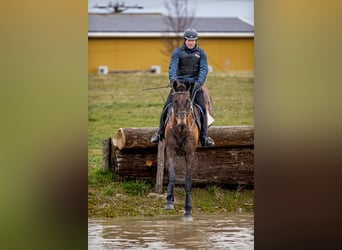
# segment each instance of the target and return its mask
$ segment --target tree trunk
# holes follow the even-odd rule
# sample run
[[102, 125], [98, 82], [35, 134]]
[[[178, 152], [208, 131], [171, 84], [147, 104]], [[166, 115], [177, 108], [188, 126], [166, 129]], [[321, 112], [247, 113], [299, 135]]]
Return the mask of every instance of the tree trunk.
[[208, 128], [208, 136], [210, 136], [215, 142], [215, 147], [222, 147], [243, 146], [247, 146], [254, 145], [254, 127], [252, 126], [213, 126]]
[[[254, 186], [254, 151], [253, 147], [227, 148], [198, 148], [195, 154], [193, 169], [193, 184], [225, 184], [233, 186]], [[113, 169], [115, 180], [142, 180], [155, 181], [157, 176], [158, 166], [158, 155], [157, 148], [152, 148], [148, 149], [137, 149], [115, 150], [115, 164]], [[184, 184], [185, 176], [185, 161], [183, 156], [177, 156], [175, 162], [176, 184]], [[163, 184], [167, 184], [168, 180], [168, 168], [167, 159], [164, 159]]]
[[157, 147], [157, 145], [150, 142], [151, 138], [154, 133], [158, 131], [158, 128], [120, 128], [117, 132], [116, 138], [117, 140], [117, 146], [119, 150], [131, 148], [140, 148]]
[[[253, 147], [242, 147], [240, 148], [198, 148], [195, 154], [193, 169], [193, 184], [224, 184], [234, 186], [254, 186], [254, 151]], [[179, 184], [184, 184], [185, 178], [185, 161], [183, 156], [177, 156], [175, 161], [176, 183]], [[166, 173], [165, 175], [164, 182], [167, 183]]]
[[[243, 146], [254, 145], [254, 126], [213, 126], [208, 129], [208, 134], [215, 142], [215, 147], [239, 146]], [[157, 145], [150, 142], [151, 137], [154, 133], [158, 131], [158, 128], [120, 128], [117, 133], [116, 137], [117, 141], [117, 146], [119, 150], [133, 148], [157, 148]]]

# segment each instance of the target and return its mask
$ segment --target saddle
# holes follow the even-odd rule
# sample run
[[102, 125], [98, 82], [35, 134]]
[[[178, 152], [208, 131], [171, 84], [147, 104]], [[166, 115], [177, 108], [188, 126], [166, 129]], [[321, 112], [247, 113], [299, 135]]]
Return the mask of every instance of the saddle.
[[[203, 110], [202, 109], [198, 104], [194, 104], [195, 118], [197, 119], [195, 119], [198, 126], [200, 130], [201, 128], [201, 123], [200, 118], [204, 116]], [[209, 114], [209, 110], [207, 108], [207, 119], [208, 129], [214, 121], [214, 118]]]

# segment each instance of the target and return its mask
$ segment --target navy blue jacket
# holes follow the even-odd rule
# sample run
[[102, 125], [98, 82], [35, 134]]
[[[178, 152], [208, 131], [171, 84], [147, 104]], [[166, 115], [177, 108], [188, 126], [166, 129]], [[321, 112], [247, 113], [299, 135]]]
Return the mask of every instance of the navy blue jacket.
[[[185, 44], [177, 49], [176, 48], [171, 57], [169, 68], [169, 80], [176, 79], [181, 80], [185, 80], [191, 83], [198, 82], [203, 85], [206, 79], [208, 72], [208, 68], [207, 57], [203, 49], [199, 48], [197, 45], [191, 50], [187, 48]], [[185, 73], [184, 69], [179, 68], [185, 61], [186, 59], [186, 64], [190, 64], [189, 65], [188, 71]], [[187, 57], [182, 56], [185, 51]], [[199, 67], [195, 69], [192, 67]], [[199, 54], [199, 60], [197, 59]], [[181, 60], [185, 60], [182, 63]], [[193, 60], [190, 59], [193, 58]]]

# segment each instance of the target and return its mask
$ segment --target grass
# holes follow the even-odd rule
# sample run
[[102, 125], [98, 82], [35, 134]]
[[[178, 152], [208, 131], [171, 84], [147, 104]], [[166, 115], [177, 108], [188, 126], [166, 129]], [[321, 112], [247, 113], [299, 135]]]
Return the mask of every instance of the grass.
[[[104, 76], [89, 75], [88, 90], [88, 217], [149, 216], [162, 216], [183, 213], [184, 199], [184, 189], [180, 186], [175, 188], [175, 210], [171, 211], [164, 210], [165, 200], [165, 194], [161, 195], [153, 194], [154, 184], [149, 182], [134, 181], [120, 182], [113, 181], [111, 173], [102, 170], [102, 140], [109, 137], [115, 137], [118, 129], [122, 127], [157, 127], [160, 113], [169, 90], [165, 88], [143, 91], [147, 88], [168, 86], [167, 74], [112, 74]], [[230, 74], [209, 74], [206, 83], [214, 102], [214, 126], [254, 125], [253, 117], [254, 113], [253, 95], [254, 89], [254, 79], [253, 74], [236, 75]], [[253, 211], [253, 191], [230, 190], [216, 185], [210, 185], [206, 187], [194, 187], [192, 192], [193, 204], [193, 213], [218, 213], [241, 210], [246, 211]]]

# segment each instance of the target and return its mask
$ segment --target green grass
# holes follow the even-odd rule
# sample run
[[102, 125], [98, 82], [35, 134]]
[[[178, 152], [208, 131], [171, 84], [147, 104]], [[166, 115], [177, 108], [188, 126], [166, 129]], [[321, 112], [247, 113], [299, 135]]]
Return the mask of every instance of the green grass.
[[[164, 211], [165, 195], [150, 195], [153, 190], [153, 183], [137, 181], [133, 182], [114, 182], [111, 173], [102, 171], [102, 140], [109, 137], [115, 137], [118, 129], [122, 127], [157, 127], [159, 122], [159, 116], [169, 90], [168, 88], [145, 91], [143, 89], [168, 85], [168, 79], [166, 74], [112, 74], [104, 76], [89, 75], [88, 90], [88, 217], [97, 217], [140, 216], [162, 216], [182, 213], [185, 195], [182, 187], [176, 187], [175, 194], [175, 211]], [[214, 103], [214, 126], [253, 125], [254, 105], [253, 101], [254, 85], [254, 74], [235, 75], [227, 74], [209, 74], [206, 83]], [[212, 185], [205, 188], [193, 187], [193, 213], [217, 213], [240, 210], [247, 211], [253, 211], [253, 191], [245, 191], [229, 190], [218, 186]]]

